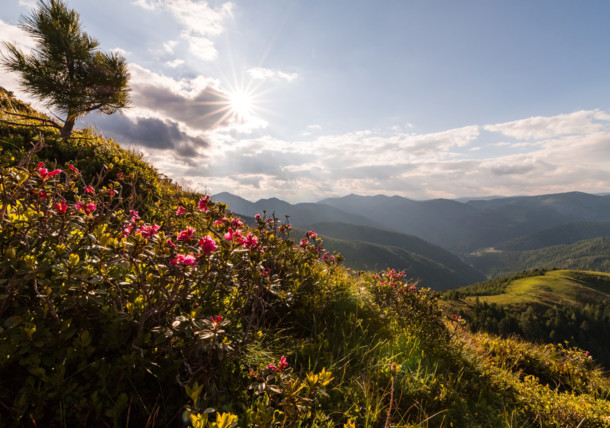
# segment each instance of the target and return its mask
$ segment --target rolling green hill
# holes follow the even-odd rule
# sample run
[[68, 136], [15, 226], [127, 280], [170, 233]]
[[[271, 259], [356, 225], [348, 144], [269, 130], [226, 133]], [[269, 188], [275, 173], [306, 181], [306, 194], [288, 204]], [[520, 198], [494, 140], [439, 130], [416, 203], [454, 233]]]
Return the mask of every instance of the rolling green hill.
[[602, 272], [567, 270], [552, 270], [550, 271], [532, 271], [456, 289], [446, 292], [443, 297], [447, 310], [463, 315], [474, 331], [484, 331], [506, 335], [518, 334], [529, 340], [553, 343], [565, 341], [588, 350], [605, 366], [610, 368], [610, 344], [607, 339], [610, 335], [610, 274]]

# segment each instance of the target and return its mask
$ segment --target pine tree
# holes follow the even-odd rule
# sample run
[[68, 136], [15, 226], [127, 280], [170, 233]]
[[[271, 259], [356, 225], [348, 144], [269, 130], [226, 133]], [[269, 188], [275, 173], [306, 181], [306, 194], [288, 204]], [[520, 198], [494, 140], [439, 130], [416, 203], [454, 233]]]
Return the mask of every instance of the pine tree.
[[1, 62], [6, 69], [20, 74], [20, 82], [27, 92], [46, 103], [49, 108], [54, 109], [65, 116], [64, 124], [60, 128], [61, 135], [65, 140], [70, 137], [76, 121], [80, 117], [92, 111], [98, 110], [106, 114], [111, 114], [126, 107], [129, 102], [129, 93], [128, 82], [130, 77], [125, 60], [122, 56], [112, 53], [103, 53], [98, 50], [99, 42], [82, 31], [79, 14], [70, 8], [61, 0], [39, 0], [39, 8], [23, 19], [19, 26], [36, 40], [36, 49], [30, 54], [24, 53], [12, 43], [2, 43], [8, 52], [3, 55]]

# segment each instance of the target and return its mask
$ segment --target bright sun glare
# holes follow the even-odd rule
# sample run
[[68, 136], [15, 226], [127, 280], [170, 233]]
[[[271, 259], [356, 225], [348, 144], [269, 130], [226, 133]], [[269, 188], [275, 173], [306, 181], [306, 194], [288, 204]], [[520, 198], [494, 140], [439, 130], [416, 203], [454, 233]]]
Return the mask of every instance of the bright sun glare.
[[245, 118], [251, 115], [252, 111], [252, 97], [247, 92], [239, 91], [234, 91], [230, 96], [229, 100], [231, 109], [234, 114], [241, 118]]

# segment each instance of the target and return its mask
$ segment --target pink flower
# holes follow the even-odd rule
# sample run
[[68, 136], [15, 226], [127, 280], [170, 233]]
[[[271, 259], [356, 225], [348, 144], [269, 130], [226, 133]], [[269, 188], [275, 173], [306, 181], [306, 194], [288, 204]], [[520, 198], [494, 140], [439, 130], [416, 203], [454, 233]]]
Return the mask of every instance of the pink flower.
[[215, 226], [219, 226], [223, 225], [224, 221], [225, 222], [229, 220], [225, 217], [221, 218], [223, 219], [217, 220], [215, 222]]
[[240, 219], [236, 218], [231, 220], [231, 224], [234, 228], [238, 229], [236, 228], [243, 226], [243, 222]]
[[44, 167], [44, 162], [39, 162], [38, 164], [38, 168], [40, 168]]
[[157, 233], [160, 228], [159, 224], [155, 224], [150, 226], [144, 225], [140, 226], [140, 228], [137, 232], [141, 233], [141, 235], [145, 238], [149, 239]]
[[238, 229], [234, 231], [233, 228], [229, 227], [228, 230], [228, 231], [224, 236], [225, 240], [227, 240], [229, 241], [236, 238], [239, 240], [241, 237], [242, 230]]
[[260, 220], [261, 218], [260, 214], [256, 214], [255, 217], [256, 220]]
[[65, 214], [66, 213], [68, 209], [68, 205], [64, 202], [66, 201], [62, 201], [59, 203], [54, 205], [58, 213], [63, 214]]
[[182, 241], [180, 240], [184, 241], [192, 239], [196, 230], [195, 228], [189, 227], [185, 230], [181, 231], [178, 235], [177, 240]]
[[84, 211], [88, 216], [90, 214], [97, 209], [95, 203], [91, 202], [90, 203], [86, 205], [80, 200], [75, 204], [75, 208], [78, 210]]
[[42, 191], [38, 193], [38, 196], [39, 200], [46, 200], [48, 195], [46, 192]]
[[172, 239], [167, 239], [166, 242], [166, 244], [174, 250], [176, 250], [176, 246], [175, 245], [171, 240]]
[[176, 216], [178, 216], [182, 214], [186, 211], [184, 207], [180, 206], [179, 206], [176, 212]]
[[193, 253], [189, 253], [188, 255], [178, 254], [175, 259], [172, 260], [168, 263], [175, 265], [181, 265], [185, 266], [192, 265], [196, 263], [196, 259], [193, 255]]
[[288, 367], [288, 364], [284, 355], [280, 359], [280, 360], [277, 367], [273, 364], [269, 364], [267, 367], [267, 369], [277, 372], [281, 372], [284, 368]]
[[316, 233], [312, 230], [311, 230], [307, 232], [306, 235], [308, 238], [315, 239], [317, 238], [317, 233]]
[[213, 328], [217, 328], [221, 323], [223, 319], [224, 318], [220, 315], [215, 316], [217, 317], [210, 317], [212, 325]]
[[197, 244], [201, 247], [204, 254], [209, 254], [213, 252], [213, 251], [217, 249], [217, 246], [213, 238], [209, 236], [204, 236], [206, 237], [202, 237]]
[[80, 173], [78, 169], [74, 166], [73, 165], [69, 165], [69, 169], [75, 173], [78, 174]]
[[108, 193], [112, 198], [115, 195], [116, 191], [112, 189], [110, 189], [109, 188]]
[[132, 231], [134, 226], [133, 224], [129, 224], [126, 228], [123, 229], [122, 234], [124, 236], [128, 236], [130, 235]]
[[45, 180], [49, 178], [62, 172], [62, 170], [61, 169], [57, 169], [53, 171], [49, 171], [45, 168], [39, 168], [39, 170], [38, 171], [40, 176]]
[[288, 364], [286, 360], [285, 356], [282, 356], [278, 365], [278, 366], [280, 370], [284, 368], [288, 367]]
[[245, 238], [242, 243], [242, 244], [244, 248], [255, 249], [258, 244], [258, 238], [250, 233], [245, 237]]
[[306, 248], [308, 246], [309, 242], [307, 238], [305, 238], [300, 240], [299, 247], [304, 248]]
[[88, 185], [83, 188], [86, 193], [89, 194], [94, 194], [95, 192], [94, 188], [92, 186]]
[[210, 211], [209, 210], [208, 207], [208, 203], [210, 196], [207, 195], [203, 197], [198, 201], [198, 206], [199, 210], [206, 212]]

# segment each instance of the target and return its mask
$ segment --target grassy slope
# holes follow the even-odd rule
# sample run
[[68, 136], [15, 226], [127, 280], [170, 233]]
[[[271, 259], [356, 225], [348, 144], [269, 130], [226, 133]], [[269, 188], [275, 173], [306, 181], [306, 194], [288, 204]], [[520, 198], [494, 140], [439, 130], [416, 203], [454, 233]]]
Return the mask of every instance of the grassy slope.
[[[351, 274], [329, 262], [318, 260], [315, 250], [304, 251], [277, 237], [278, 231], [264, 222], [243, 232], [256, 235], [264, 252], [249, 251], [222, 238], [229, 224], [221, 218], [229, 214], [220, 205], [210, 204], [208, 213], [196, 210], [198, 196], [162, 180], [136, 155], [96, 136], [63, 144], [51, 128], [42, 131], [49, 146], [27, 162], [27, 147], [40, 135], [26, 123], [0, 127], [2, 154], [0, 177], [3, 192], [0, 237], [0, 349], [0, 426], [68, 426], [103, 425], [160, 426], [177, 425], [181, 414], [198, 426], [210, 426], [202, 412], [207, 406], [218, 425], [236, 415], [240, 426], [268, 425], [305, 426], [610, 426], [610, 380], [580, 351], [465, 332], [459, 323], [439, 311], [435, 295], [424, 289], [410, 289], [395, 275]], [[200, 250], [196, 244], [175, 239], [179, 232], [191, 224], [217, 238], [219, 248], [192, 267], [171, 265], [174, 256]], [[81, 177], [68, 172], [43, 181], [36, 165], [39, 160], [67, 171], [67, 163], [83, 167], [82, 179], [95, 185], [96, 194], [83, 193]], [[144, 239], [137, 234], [124, 234], [125, 225], [134, 222], [127, 210], [138, 206], [143, 218], [137, 227], [159, 223], [163, 234]], [[75, 206], [78, 199], [96, 202], [97, 210], [87, 214]], [[70, 216], [62, 217], [48, 200], [68, 202]], [[288, 367], [279, 372], [267, 367], [270, 362], [279, 367], [282, 354], [287, 357]], [[105, 164], [112, 179], [92, 175]], [[117, 156], [124, 179], [110, 165]], [[175, 217], [178, 204], [186, 206], [187, 214]], [[220, 326], [209, 316], [225, 315]], [[164, 241], [167, 237], [174, 239], [175, 250]], [[109, 188], [120, 192], [109, 197]]]
[[468, 306], [473, 305], [477, 297], [481, 302], [494, 303], [504, 305], [522, 305], [537, 304], [545, 306], [555, 306], [559, 305], [580, 307], [588, 303], [610, 302], [610, 273], [564, 270], [547, 271], [544, 275], [518, 279], [509, 283], [503, 293], [494, 295], [467, 296], [462, 298], [463, 303]]

